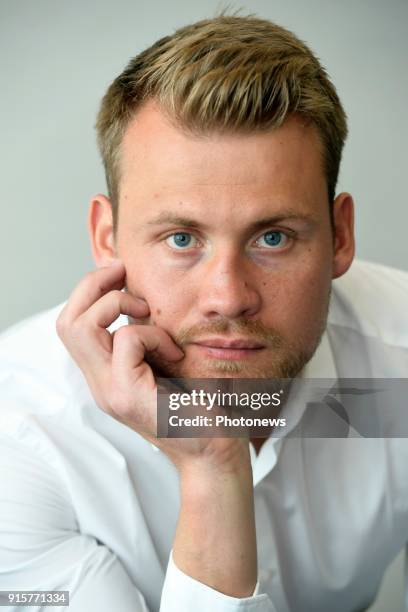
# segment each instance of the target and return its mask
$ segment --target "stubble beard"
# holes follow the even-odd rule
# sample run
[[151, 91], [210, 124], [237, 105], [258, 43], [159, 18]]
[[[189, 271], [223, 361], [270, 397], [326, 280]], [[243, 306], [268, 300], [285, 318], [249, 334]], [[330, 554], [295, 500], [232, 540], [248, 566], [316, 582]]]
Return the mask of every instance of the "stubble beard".
[[263, 362], [253, 364], [251, 359], [235, 361], [209, 358], [188, 362], [185, 358], [177, 362], [170, 362], [163, 359], [154, 353], [147, 354], [145, 358], [150, 365], [156, 377], [165, 378], [229, 378], [292, 379], [298, 376], [317, 350], [326, 327], [330, 300], [331, 290], [330, 286], [324, 305], [321, 311], [316, 333], [312, 339], [302, 336], [292, 343], [286, 340], [275, 330], [266, 327], [259, 321], [253, 321], [248, 319], [224, 320], [219, 320], [210, 324], [182, 330], [178, 334], [173, 336], [176, 343], [184, 350], [192, 340], [221, 333], [242, 334], [267, 345]]

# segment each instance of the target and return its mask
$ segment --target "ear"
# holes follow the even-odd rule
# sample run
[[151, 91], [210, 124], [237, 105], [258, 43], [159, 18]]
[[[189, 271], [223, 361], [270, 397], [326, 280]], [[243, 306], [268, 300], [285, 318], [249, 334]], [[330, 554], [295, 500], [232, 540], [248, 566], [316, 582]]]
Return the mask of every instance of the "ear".
[[88, 229], [93, 257], [95, 262], [98, 267], [109, 265], [116, 257], [115, 250], [113, 224], [112, 207], [109, 198], [101, 194], [97, 194], [91, 199], [88, 215]]
[[352, 196], [348, 193], [340, 193], [334, 201], [333, 206], [334, 232], [334, 249], [332, 275], [333, 279], [340, 277], [348, 270], [353, 260], [355, 253], [354, 224], [354, 204]]

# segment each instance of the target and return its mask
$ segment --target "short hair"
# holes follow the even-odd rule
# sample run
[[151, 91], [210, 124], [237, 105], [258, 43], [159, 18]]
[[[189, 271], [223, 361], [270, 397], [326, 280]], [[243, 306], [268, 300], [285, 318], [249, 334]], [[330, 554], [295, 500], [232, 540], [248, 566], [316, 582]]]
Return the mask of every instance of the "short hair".
[[268, 20], [251, 15], [245, 16], [221, 14], [177, 29], [173, 34], [162, 38], [130, 60], [124, 70], [111, 84], [102, 99], [96, 122], [97, 140], [105, 171], [108, 192], [112, 205], [115, 228], [120, 194], [121, 164], [121, 144], [126, 128], [144, 102], [154, 100], [172, 123], [184, 131], [197, 135], [228, 132], [247, 133], [270, 130], [280, 127], [288, 116], [296, 113], [316, 125], [322, 144], [323, 169], [326, 177], [331, 218], [342, 151], [347, 134], [346, 115], [333, 84], [318, 59], [307, 45], [290, 31]]

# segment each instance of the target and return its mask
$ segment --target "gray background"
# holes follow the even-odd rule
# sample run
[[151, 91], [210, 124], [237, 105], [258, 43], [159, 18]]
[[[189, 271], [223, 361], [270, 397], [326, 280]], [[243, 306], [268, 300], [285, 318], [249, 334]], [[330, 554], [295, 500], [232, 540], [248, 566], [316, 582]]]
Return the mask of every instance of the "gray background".
[[[95, 143], [94, 120], [100, 99], [111, 80], [123, 69], [129, 58], [160, 37], [189, 22], [209, 16], [226, 4], [213, 0], [194, 3], [187, 0], [154, 0], [147, 2], [124, 0], [0, 0], [0, 71], [1, 76], [0, 119], [2, 161], [0, 165], [2, 237], [0, 251], [2, 266], [2, 299], [0, 303], [0, 330], [30, 314], [64, 300], [81, 276], [93, 267], [85, 225], [86, 212], [92, 194], [105, 190], [105, 182]], [[407, 166], [408, 123], [406, 119], [408, 93], [407, 46], [408, 2], [371, 0], [269, 0], [248, 0], [228, 4], [273, 20], [291, 29], [310, 44], [328, 70], [337, 88], [349, 118], [350, 135], [346, 146], [338, 190], [351, 191], [356, 203], [357, 256], [408, 270], [408, 211], [405, 185]], [[374, 610], [390, 612], [402, 610], [401, 558], [391, 567]]]
[[[2, 235], [1, 248], [3, 298], [0, 307], [0, 329], [36, 311], [61, 302], [83, 274], [93, 267], [88, 241], [85, 220], [89, 201], [93, 193], [105, 190], [105, 182], [95, 143], [94, 121], [99, 102], [106, 88], [131, 57], [158, 38], [191, 21], [209, 16], [224, 4], [217, 0], [193, 3], [188, 0], [153, 0], [149, 3], [138, 0], [87, 0], [0, 0], [0, 121], [2, 162], [0, 166]], [[408, 41], [408, 2], [371, 0], [293, 0], [246, 0], [229, 6], [270, 18], [291, 29], [311, 45], [329, 71], [342, 99], [349, 118], [350, 135], [346, 146], [338, 190], [350, 191], [355, 197], [358, 256], [408, 270], [407, 224], [408, 214], [405, 184], [407, 161], [408, 123], [406, 119], [406, 102], [408, 98], [408, 72], [406, 64]]]

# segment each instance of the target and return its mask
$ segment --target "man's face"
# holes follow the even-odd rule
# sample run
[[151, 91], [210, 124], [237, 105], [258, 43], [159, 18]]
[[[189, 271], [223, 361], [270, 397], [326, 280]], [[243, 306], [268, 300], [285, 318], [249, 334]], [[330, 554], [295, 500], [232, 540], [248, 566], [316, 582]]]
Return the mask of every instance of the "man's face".
[[129, 125], [123, 141], [122, 178], [115, 252], [125, 263], [128, 293], [145, 299], [150, 307], [150, 317], [142, 322], [163, 327], [183, 349], [185, 357], [178, 363], [168, 363], [151, 356], [150, 361], [157, 373], [168, 376], [193, 378], [222, 377], [294, 377], [314, 353], [325, 327], [333, 272], [333, 242], [325, 177], [322, 168], [321, 145], [314, 127], [292, 117], [280, 128], [269, 133], [245, 135], [215, 135], [204, 139], [187, 136], [169, 124], [154, 104], [149, 102]]

